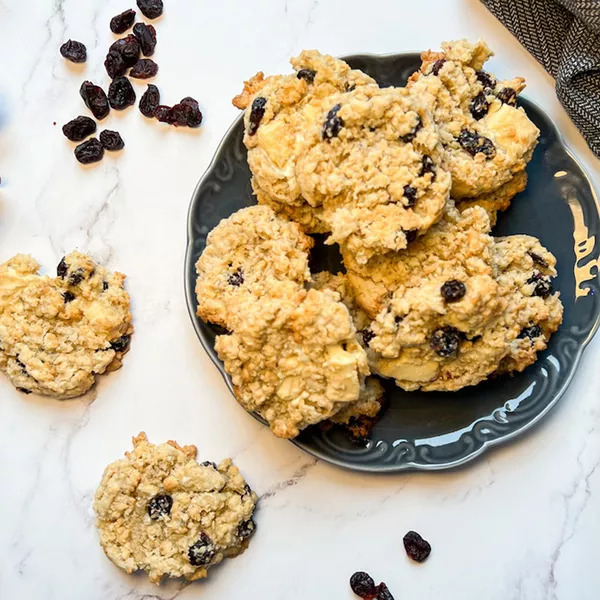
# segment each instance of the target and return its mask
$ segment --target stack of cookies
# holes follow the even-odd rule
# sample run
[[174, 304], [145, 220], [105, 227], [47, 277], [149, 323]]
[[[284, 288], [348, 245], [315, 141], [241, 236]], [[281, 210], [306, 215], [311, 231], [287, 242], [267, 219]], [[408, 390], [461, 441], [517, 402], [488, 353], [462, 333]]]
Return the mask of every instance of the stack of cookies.
[[[344, 423], [372, 422], [381, 407], [382, 389], [374, 375], [391, 379], [404, 390], [449, 391], [476, 384], [495, 374], [519, 371], [532, 364], [562, 320], [562, 305], [552, 286], [556, 260], [536, 238], [524, 235], [495, 238], [490, 234], [497, 216], [526, 185], [525, 170], [540, 133], [516, 100], [525, 83], [522, 77], [500, 82], [482, 67], [492, 53], [484, 42], [460, 41], [442, 44], [442, 52], [423, 52], [421, 66], [404, 88], [380, 88], [372, 78], [341, 61], [310, 50], [291, 60], [296, 74], [265, 77], [261, 72], [248, 81], [233, 104], [246, 109], [244, 138], [258, 206], [244, 209], [219, 224], [208, 237], [207, 246], [197, 265], [198, 316], [225, 328], [229, 333], [217, 337], [216, 348], [233, 380], [236, 397], [245, 408], [259, 412], [279, 437], [295, 437], [303, 428], [328, 419]], [[346, 273], [310, 273], [308, 260], [314, 233], [327, 234], [326, 244], [338, 244]]]

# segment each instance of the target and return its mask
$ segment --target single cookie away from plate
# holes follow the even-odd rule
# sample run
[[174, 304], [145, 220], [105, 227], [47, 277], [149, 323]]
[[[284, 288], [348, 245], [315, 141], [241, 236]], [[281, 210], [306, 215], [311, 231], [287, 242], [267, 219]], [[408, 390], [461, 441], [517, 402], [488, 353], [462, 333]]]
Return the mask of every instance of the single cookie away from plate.
[[295, 293], [297, 287], [310, 279], [308, 264], [308, 253], [314, 241], [304, 234], [299, 225], [278, 217], [272, 209], [266, 206], [252, 206], [238, 211], [228, 218], [223, 220], [209, 233], [206, 246], [196, 265], [197, 274], [196, 293], [198, 304], [197, 314], [203, 319], [222, 326], [229, 330], [235, 330], [237, 322], [246, 320], [246, 316], [241, 310], [241, 305], [247, 302], [261, 302], [264, 298], [278, 293], [285, 294]]
[[516, 106], [517, 96], [525, 85], [524, 79], [518, 77], [508, 81], [498, 81], [495, 76], [483, 70], [483, 65], [493, 53], [482, 40], [472, 43], [465, 40], [442, 43], [442, 52], [423, 52], [421, 69], [410, 77], [408, 87], [422, 102], [429, 98], [434, 118], [439, 127], [441, 143], [444, 149], [442, 160], [444, 167], [452, 174], [452, 195], [454, 199], [470, 198], [491, 192], [507, 182], [516, 174], [524, 170], [531, 157], [540, 132], [522, 108]]
[[134, 450], [107, 467], [95, 494], [94, 508], [101, 545], [110, 560], [129, 573], [144, 569], [152, 582], [159, 583], [163, 576], [178, 577], [194, 580], [206, 577], [208, 568], [221, 562], [224, 558], [236, 556], [245, 550], [256, 528], [252, 517], [258, 499], [229, 458], [217, 465], [209, 461], [198, 463], [195, 459], [197, 451], [195, 446], [179, 446], [174, 440], [158, 445], [149, 444], [143, 432], [133, 439]]
[[75, 251], [64, 257], [57, 266], [57, 278], [38, 274], [40, 266], [30, 255], [18, 254], [0, 266], [0, 368], [17, 388], [26, 393], [32, 392], [64, 399], [81, 395], [92, 387], [97, 375], [117, 369], [121, 366], [121, 359], [128, 350], [132, 331], [129, 294], [123, 288], [125, 276], [117, 272], [110, 272], [87, 256]]

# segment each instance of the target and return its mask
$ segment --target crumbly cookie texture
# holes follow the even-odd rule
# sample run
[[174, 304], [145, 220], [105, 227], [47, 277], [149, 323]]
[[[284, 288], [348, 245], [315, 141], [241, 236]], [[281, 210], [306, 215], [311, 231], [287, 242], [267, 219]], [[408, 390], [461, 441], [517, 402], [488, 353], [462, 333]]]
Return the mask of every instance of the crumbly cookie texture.
[[295, 437], [303, 429], [330, 417], [349, 404], [358, 401], [365, 376], [369, 373], [365, 352], [355, 339], [355, 329], [347, 309], [339, 300], [339, 296], [331, 291], [323, 291], [298, 289], [295, 300], [267, 299], [257, 307], [248, 306], [243, 309], [248, 318], [234, 333], [217, 337], [215, 347], [232, 379], [236, 396], [241, 405], [249, 411], [257, 411], [268, 423], [275, 435], [287, 438]]
[[134, 450], [126, 453], [125, 458], [112, 463], [106, 469], [95, 495], [94, 506], [101, 545], [110, 560], [129, 573], [139, 570], [145, 570], [153, 583], [160, 583], [162, 576], [183, 577], [189, 580], [196, 580], [207, 576], [207, 570], [227, 557], [233, 557], [244, 551], [256, 527], [252, 518], [258, 496], [253, 493], [229, 458], [217, 465], [208, 461], [199, 464], [195, 459], [197, 450], [195, 446], [181, 446], [172, 441], [158, 445], [149, 444], [143, 432], [133, 439]]
[[132, 331], [129, 294], [123, 288], [125, 276], [117, 272], [110, 272], [87, 256], [75, 251], [64, 257], [58, 265], [56, 279], [38, 274], [40, 266], [30, 255], [18, 254], [0, 266], [0, 368], [17, 388], [26, 393], [32, 392], [64, 399], [82, 395], [91, 388], [97, 375], [120, 368], [123, 354], [128, 350]]
[[230, 330], [235, 330], [237, 321], [247, 319], [239, 305], [248, 302], [260, 302], [266, 296], [272, 296], [278, 292], [284, 294], [295, 293], [297, 286], [309, 280], [308, 253], [314, 241], [305, 235], [297, 224], [278, 217], [269, 206], [252, 206], [238, 211], [223, 221], [208, 234], [206, 247], [196, 264], [197, 275], [196, 292], [198, 303], [197, 314], [203, 319], [220, 325]]
[[443, 153], [443, 164], [452, 174], [452, 195], [455, 199], [470, 198], [491, 192], [510, 180], [515, 174], [525, 169], [537, 142], [539, 131], [522, 108], [516, 107], [516, 97], [526, 84], [522, 78], [515, 78], [509, 81], [498, 81], [495, 76], [483, 70], [483, 66], [492, 53], [483, 40], [471, 43], [465, 40], [442, 43], [442, 52], [424, 51], [420, 71], [412, 75], [407, 86], [422, 100], [429, 97], [434, 117], [439, 127]]
[[303, 52], [291, 61], [296, 73], [292, 75], [277, 75], [262, 79], [259, 75], [246, 82], [244, 90], [233, 102], [239, 107], [247, 108], [244, 119], [245, 125], [244, 143], [248, 149], [248, 160], [253, 176], [253, 188], [262, 190], [277, 202], [294, 205], [303, 203], [295, 173], [295, 164], [304, 147], [306, 130], [322, 111], [323, 102], [333, 93], [346, 91], [362, 85], [375, 83], [372, 79], [360, 71], [351, 70], [345, 62], [312, 50]]
[[296, 174], [302, 196], [310, 205], [324, 208], [323, 219], [328, 223], [332, 233], [328, 241], [346, 245], [357, 261], [363, 263], [377, 253], [405, 248], [410, 237], [424, 232], [441, 217], [450, 193], [450, 176], [440, 165], [437, 129], [425, 107], [404, 88], [379, 88], [373, 85], [361, 87], [349, 93], [334, 94], [324, 101], [320, 117], [313, 125], [305, 150], [297, 159]]

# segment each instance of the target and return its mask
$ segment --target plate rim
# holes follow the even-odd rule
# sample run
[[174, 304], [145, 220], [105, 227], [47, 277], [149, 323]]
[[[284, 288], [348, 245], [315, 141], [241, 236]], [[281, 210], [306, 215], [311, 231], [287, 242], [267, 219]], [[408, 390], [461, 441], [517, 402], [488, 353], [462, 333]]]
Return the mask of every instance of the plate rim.
[[[600, 311], [598, 311], [595, 320], [586, 337], [578, 345], [573, 360], [573, 367], [560, 388], [555, 392], [551, 401], [529, 421], [506, 434], [496, 438], [483, 441], [478, 449], [458, 459], [445, 463], [437, 463], [426, 464], [411, 462], [389, 465], [349, 464], [341, 460], [323, 453], [320, 449], [312, 447], [308, 449], [296, 438], [289, 439], [295, 446], [311, 456], [350, 471], [377, 474], [393, 474], [418, 471], [423, 472], [440, 471], [459, 468], [478, 458], [487, 451], [511, 441], [537, 426], [556, 405], [571, 384], [580, 366], [582, 355], [600, 327]], [[191, 218], [199, 198], [199, 191], [207, 177], [213, 170], [227, 140], [244, 116], [243, 111], [233, 121], [227, 129], [216, 148], [209, 164], [199, 179], [193, 190], [186, 217], [186, 249], [184, 259], [184, 286], [187, 310], [198, 338], [204, 350], [220, 374], [230, 392], [235, 396], [231, 381], [222, 365], [209, 349], [207, 343], [200, 330], [200, 320], [194, 309], [195, 297], [195, 290], [190, 284], [188, 275], [195, 266], [191, 264], [193, 257], [193, 227]], [[544, 109], [536, 102], [525, 95], [521, 96], [547, 117], [553, 133], [569, 157], [580, 170], [589, 186], [596, 210], [600, 218], [600, 198], [587, 170], [566, 142], [562, 133]], [[414, 56], [420, 56], [419, 52], [405, 52], [403, 53], [361, 53], [351, 54], [340, 57], [344, 62], [364, 58], [373, 60]], [[248, 413], [264, 425], [265, 421], [253, 412]], [[594, 278], [600, 278], [600, 265]]]

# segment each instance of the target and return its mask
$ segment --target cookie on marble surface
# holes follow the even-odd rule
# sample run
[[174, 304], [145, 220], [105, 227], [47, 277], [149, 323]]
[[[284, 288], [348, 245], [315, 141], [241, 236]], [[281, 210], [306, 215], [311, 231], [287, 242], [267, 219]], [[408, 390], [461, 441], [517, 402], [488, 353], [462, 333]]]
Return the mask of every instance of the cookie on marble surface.
[[452, 198], [470, 198], [491, 192], [510, 180], [517, 173], [524, 170], [533, 153], [540, 132], [522, 108], [516, 107], [516, 98], [525, 85], [524, 79], [519, 77], [506, 81], [498, 81], [495, 76], [483, 70], [483, 66], [492, 53], [483, 40], [472, 43], [464, 40], [442, 43], [442, 52], [427, 51], [422, 54], [422, 67], [410, 79], [408, 85], [411, 91], [422, 100], [430, 98], [434, 118], [439, 127], [445, 167], [452, 173]]
[[348, 311], [335, 292], [312, 289], [307, 291], [299, 286], [295, 298], [271, 296], [259, 304], [249, 304], [242, 309], [247, 318], [231, 334], [216, 337], [215, 348], [232, 380], [237, 401], [248, 411], [255, 411], [267, 421], [274, 434], [280, 437], [291, 438], [297, 436], [302, 429], [331, 417], [343, 408], [359, 399], [365, 376], [369, 374], [365, 352], [355, 339], [356, 331]]
[[244, 143], [248, 149], [248, 162], [253, 175], [253, 186], [262, 190], [277, 202], [294, 205], [302, 203], [295, 173], [295, 163], [304, 146], [307, 128], [321, 112], [324, 100], [333, 93], [346, 91], [363, 85], [374, 84], [374, 80], [363, 73], [352, 69], [341, 60], [311, 50], [304, 51], [297, 57], [290, 59], [296, 73], [291, 75], [277, 75], [265, 78], [259, 74], [245, 83], [244, 92], [234, 99], [234, 104], [240, 108], [247, 108], [244, 118], [245, 128]]
[[405, 248], [410, 238], [423, 232], [440, 219], [449, 197], [451, 176], [441, 167], [437, 129], [423, 103], [405, 89], [364, 86], [349, 93], [334, 94], [324, 100], [319, 118], [313, 124], [304, 150], [297, 159], [296, 175], [302, 196], [310, 205], [323, 208], [323, 217], [332, 232], [328, 242], [345, 245], [356, 261], [364, 263], [374, 254]]
[[97, 375], [117, 369], [121, 366], [121, 359], [128, 350], [132, 331], [129, 294], [122, 288], [126, 276], [117, 272], [110, 272], [87, 256], [75, 251], [64, 257], [57, 266], [57, 278], [39, 275], [40, 266], [30, 255], [18, 254], [0, 266], [0, 368], [17, 388], [26, 393], [32, 392], [64, 399], [81, 395], [92, 387]]
[[[279, 218], [269, 206], [252, 206], [238, 211], [228, 218], [223, 220], [209, 233], [206, 246], [196, 265], [198, 276], [195, 289], [198, 303], [197, 314], [203, 319], [220, 325], [230, 330], [235, 330], [237, 321], [247, 318], [239, 309], [241, 303], [261, 300], [276, 293], [295, 293], [297, 286], [309, 280], [308, 253], [314, 241], [304, 234], [298, 224]], [[288, 282], [288, 287], [282, 284]]]
[[195, 446], [179, 446], [174, 440], [158, 445], [149, 444], [143, 432], [133, 439], [134, 450], [126, 453], [125, 458], [112, 463], [107, 467], [95, 494], [94, 508], [101, 545], [110, 561], [129, 573], [139, 570], [145, 570], [153, 583], [160, 583], [162, 576], [179, 577], [194, 580], [206, 577], [208, 568], [221, 562], [224, 558], [236, 556], [245, 550], [255, 530], [255, 524], [252, 517], [258, 499], [229, 458], [217, 465], [209, 461], [198, 463], [195, 459], [197, 451]]

